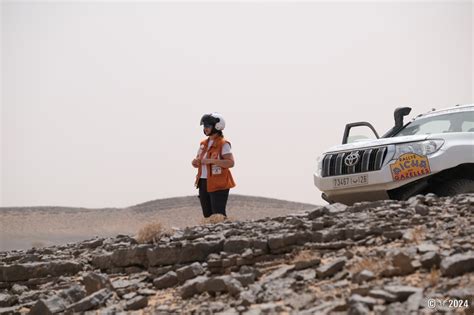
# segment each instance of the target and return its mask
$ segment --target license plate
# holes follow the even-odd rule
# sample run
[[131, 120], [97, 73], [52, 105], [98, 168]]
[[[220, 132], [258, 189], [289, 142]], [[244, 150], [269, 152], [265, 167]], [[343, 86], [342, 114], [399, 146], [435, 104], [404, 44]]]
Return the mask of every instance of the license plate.
[[333, 187], [336, 188], [342, 188], [361, 185], [365, 185], [368, 184], [368, 175], [366, 174], [364, 175], [346, 176], [333, 179]]

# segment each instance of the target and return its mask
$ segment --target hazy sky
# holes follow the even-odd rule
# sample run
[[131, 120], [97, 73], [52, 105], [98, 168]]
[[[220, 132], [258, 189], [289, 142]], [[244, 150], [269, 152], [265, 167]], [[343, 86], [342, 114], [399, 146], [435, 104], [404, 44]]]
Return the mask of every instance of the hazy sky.
[[230, 192], [314, 203], [323, 203], [312, 179], [316, 156], [328, 147], [340, 143], [345, 123], [353, 121], [370, 120], [381, 134], [391, 127], [395, 106], [413, 106], [413, 115], [435, 108], [473, 102], [473, 16], [473, 1], [409, 3], [405, 2], [365, 3], [271, 3], [267, 2], [225, 3], [101, 3], [3, 2], [1, 6], [1, 183], [0, 206], [55, 205], [93, 207], [123, 207], [154, 199], [197, 194], [193, 186], [196, 171], [190, 164], [204, 135], [198, 121], [204, 113], [219, 111], [226, 117], [225, 135], [231, 141], [236, 162], [233, 172], [237, 187]]

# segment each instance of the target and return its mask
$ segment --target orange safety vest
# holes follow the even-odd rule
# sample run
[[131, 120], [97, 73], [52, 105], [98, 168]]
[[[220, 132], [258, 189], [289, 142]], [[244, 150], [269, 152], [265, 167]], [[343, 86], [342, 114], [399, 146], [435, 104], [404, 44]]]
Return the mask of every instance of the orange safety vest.
[[[221, 167], [211, 164], [207, 164], [207, 191], [211, 192], [228, 189], [232, 188], [236, 186], [231, 173], [229, 169]], [[217, 137], [214, 141], [210, 148], [208, 149], [209, 138], [208, 138], [200, 142], [200, 149], [201, 155], [198, 152], [197, 159], [202, 160], [208, 152], [208, 158], [215, 159], [222, 159], [221, 153], [223, 145], [227, 142], [230, 146], [230, 143], [222, 137]], [[199, 181], [202, 171], [201, 164], [198, 169], [198, 173], [195, 182], [196, 188]]]

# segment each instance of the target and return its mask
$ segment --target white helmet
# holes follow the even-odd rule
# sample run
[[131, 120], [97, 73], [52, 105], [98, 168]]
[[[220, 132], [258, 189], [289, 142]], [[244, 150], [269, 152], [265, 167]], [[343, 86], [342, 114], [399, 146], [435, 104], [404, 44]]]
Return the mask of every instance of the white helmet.
[[225, 126], [225, 121], [222, 115], [219, 113], [213, 112], [215, 113], [211, 113], [211, 116], [217, 119], [218, 119], [217, 124], [216, 122], [215, 128], [220, 131], [224, 130]]
[[205, 114], [201, 119], [200, 125], [212, 125], [218, 131], [222, 131], [225, 127], [225, 121], [223, 117], [220, 113], [214, 112], [210, 114]]

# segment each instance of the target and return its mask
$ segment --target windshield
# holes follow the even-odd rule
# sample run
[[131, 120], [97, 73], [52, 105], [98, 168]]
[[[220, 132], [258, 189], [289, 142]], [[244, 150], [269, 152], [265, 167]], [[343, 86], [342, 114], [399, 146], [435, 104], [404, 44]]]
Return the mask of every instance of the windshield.
[[474, 110], [469, 111], [462, 111], [426, 117], [418, 119], [409, 123], [400, 131], [393, 137], [403, 136], [416, 135], [439, 133], [464, 132], [474, 132]]

